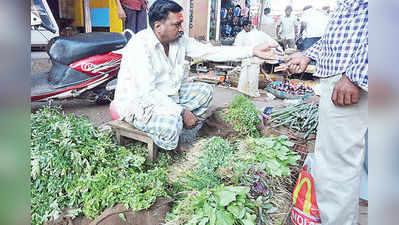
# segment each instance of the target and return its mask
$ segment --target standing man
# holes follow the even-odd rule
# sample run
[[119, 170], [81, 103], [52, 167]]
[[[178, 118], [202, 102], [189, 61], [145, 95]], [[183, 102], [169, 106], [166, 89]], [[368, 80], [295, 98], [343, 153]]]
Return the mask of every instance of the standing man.
[[252, 28], [252, 22], [250, 20], [246, 19], [243, 23], [243, 28], [241, 32], [239, 32], [235, 38], [235, 40], [233, 45], [240, 46], [245, 46], [245, 44], [244, 44], [247, 40], [248, 39], [248, 35]]
[[273, 18], [270, 14], [271, 12], [271, 8], [265, 8], [264, 11], [264, 15], [262, 15], [261, 28], [261, 30], [273, 38], [276, 38], [275, 27], [275, 22]]
[[283, 45], [284, 49], [291, 48], [295, 48], [295, 40], [297, 36], [298, 32], [298, 27], [297, 29], [298, 24], [297, 19], [295, 16], [291, 15], [293, 10], [292, 6], [288, 5], [285, 10], [285, 16], [281, 17], [279, 21], [276, 28], [276, 34], [278, 39], [282, 40]]
[[319, 40], [320, 40], [325, 31], [329, 18], [322, 12], [316, 9], [314, 9], [310, 4], [309, 6], [305, 6], [303, 10], [303, 14], [301, 19], [301, 23], [300, 36], [302, 36], [304, 40], [302, 48], [299, 49], [301, 50], [306, 50]]
[[305, 70], [311, 59], [316, 60], [317, 68], [315, 75], [320, 77], [320, 87], [321, 91], [319, 111], [319, 122], [315, 150], [315, 163], [312, 169], [315, 181], [316, 196], [323, 225], [356, 225], [358, 221], [358, 213], [361, 170], [364, 158], [365, 142], [364, 138], [368, 125], [368, 0], [346, 0], [339, 3], [337, 10], [333, 12], [325, 33], [319, 41], [301, 55], [296, 56], [289, 61], [289, 71], [293, 73], [300, 73]]
[[148, 4], [147, 0], [115, 0], [118, 8], [118, 13], [119, 17], [124, 23], [124, 29], [129, 29], [136, 33], [144, 29], [146, 29], [147, 25], [147, 14]]
[[119, 118], [150, 135], [157, 146], [167, 150], [174, 150], [178, 145], [180, 136], [183, 128], [190, 129], [196, 127], [209, 106], [213, 97], [213, 88], [210, 84], [198, 83], [182, 83], [184, 75], [184, 62], [186, 55], [191, 57], [200, 58], [216, 61], [227, 61], [244, 59], [254, 56], [265, 58], [271, 57], [274, 52], [268, 47], [275, 47], [262, 44], [252, 47], [222, 46], [216, 47], [200, 43], [194, 39], [184, 36], [182, 26], [183, 20], [182, 7], [172, 0], [157, 0], [152, 5], [149, 11], [149, 21], [150, 27], [135, 35], [126, 45], [118, 77], [114, 100], [110, 106], [115, 108]]

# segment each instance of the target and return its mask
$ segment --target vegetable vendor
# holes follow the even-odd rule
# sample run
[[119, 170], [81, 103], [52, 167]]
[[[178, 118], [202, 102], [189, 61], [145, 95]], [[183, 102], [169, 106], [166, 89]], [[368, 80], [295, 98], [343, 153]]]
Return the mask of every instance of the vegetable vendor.
[[275, 52], [270, 45], [262, 44], [252, 47], [224, 46], [215, 47], [210, 45], [203, 44], [193, 39], [185, 36], [183, 30], [183, 20], [182, 7], [174, 1], [168, 0], [156, 0], [149, 9], [149, 21], [150, 27], [136, 34], [128, 43], [124, 50], [114, 99], [111, 106], [115, 108], [119, 118], [150, 135], [157, 146], [167, 150], [172, 150], [177, 148], [182, 129], [192, 129], [201, 125], [202, 117], [209, 107], [213, 98], [213, 88], [210, 84], [198, 83], [182, 83], [184, 75], [184, 61], [185, 55], [215, 61], [225, 61], [238, 60], [254, 56], [265, 58], [271, 57]]

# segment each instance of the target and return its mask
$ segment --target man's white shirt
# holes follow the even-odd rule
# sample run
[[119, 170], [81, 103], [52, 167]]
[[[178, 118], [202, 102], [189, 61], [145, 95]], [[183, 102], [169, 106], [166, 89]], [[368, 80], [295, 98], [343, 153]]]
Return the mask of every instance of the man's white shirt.
[[246, 46], [253, 47], [256, 45], [264, 43], [271, 45], [278, 45], [278, 43], [271, 37], [265, 33], [254, 28], [250, 32], [246, 32], [244, 29], [239, 33], [237, 35], [235, 39], [234, 44], [236, 46]]
[[282, 16], [277, 24], [280, 25], [280, 35], [282, 39], [295, 39], [296, 36], [295, 31], [295, 26], [298, 26], [297, 17], [290, 15], [290, 17]]
[[305, 23], [306, 23], [306, 28], [303, 33], [303, 37], [306, 38], [318, 37], [322, 37], [324, 33], [329, 21], [329, 17], [324, 14], [325, 13], [316, 9], [311, 8], [309, 9], [304, 11], [303, 16], [302, 14], [301, 21]]
[[148, 120], [155, 106], [165, 106], [157, 108], [167, 108], [168, 112], [174, 114], [182, 112], [182, 107], [177, 104], [178, 100], [178, 94], [184, 75], [184, 61], [186, 56], [214, 61], [230, 61], [239, 60], [253, 56], [253, 48], [249, 47], [223, 46], [216, 47], [209, 44], [204, 44], [199, 42], [192, 38], [183, 37], [169, 45], [169, 56], [166, 55], [163, 47], [150, 27], [134, 35], [123, 50], [123, 56], [113, 103], [115, 105], [121, 119], [128, 117], [133, 117], [144, 120]]

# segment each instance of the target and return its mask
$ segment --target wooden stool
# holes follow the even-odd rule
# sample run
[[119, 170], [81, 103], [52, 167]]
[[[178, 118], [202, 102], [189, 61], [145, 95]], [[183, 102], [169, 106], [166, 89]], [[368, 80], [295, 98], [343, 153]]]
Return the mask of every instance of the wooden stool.
[[123, 144], [122, 142], [124, 137], [143, 142], [147, 144], [148, 152], [149, 159], [153, 162], [156, 160], [157, 156], [157, 147], [154, 143], [151, 137], [149, 137], [146, 133], [135, 128], [130, 124], [126, 122], [118, 120], [113, 120], [107, 123], [112, 127], [116, 134], [117, 141], [119, 145]]

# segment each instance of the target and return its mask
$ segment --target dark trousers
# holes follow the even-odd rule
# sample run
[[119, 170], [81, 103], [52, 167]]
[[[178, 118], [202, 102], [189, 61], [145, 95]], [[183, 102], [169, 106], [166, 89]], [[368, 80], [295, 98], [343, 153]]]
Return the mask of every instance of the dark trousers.
[[142, 30], [147, 28], [147, 14], [146, 9], [141, 9], [140, 11], [136, 10], [129, 9], [125, 7], [124, 8], [125, 12], [127, 17], [126, 18], [124, 25], [124, 29], [129, 29], [136, 33]]
[[319, 40], [322, 38], [320, 37], [314, 37], [310, 38], [305, 38], [303, 44], [303, 49], [301, 50], [305, 50], [309, 48]]

